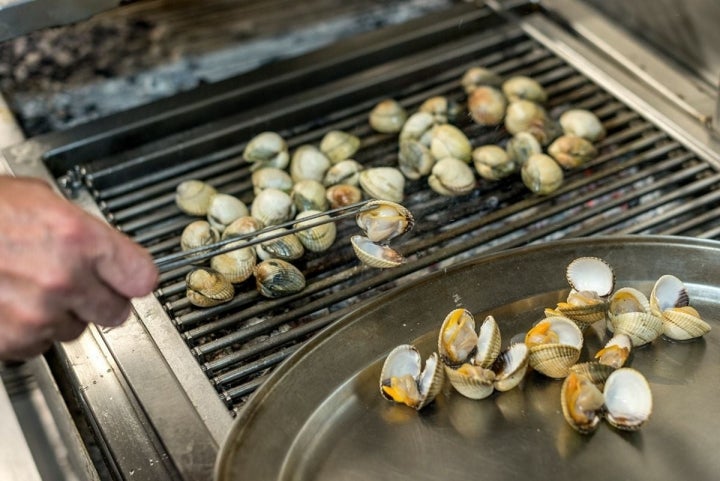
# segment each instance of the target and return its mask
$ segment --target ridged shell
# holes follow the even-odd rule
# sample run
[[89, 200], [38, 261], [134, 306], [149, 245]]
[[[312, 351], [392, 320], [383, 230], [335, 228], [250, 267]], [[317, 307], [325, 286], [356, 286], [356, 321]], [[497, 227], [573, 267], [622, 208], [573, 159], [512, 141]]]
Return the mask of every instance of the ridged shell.
[[330, 168], [331, 164], [330, 160], [316, 146], [306, 144], [298, 147], [294, 152], [290, 162], [290, 174], [293, 181], [297, 182], [305, 179], [309, 179], [322, 182], [328, 169]]
[[473, 162], [475, 168], [479, 175], [485, 179], [494, 181], [504, 178], [516, 171], [516, 164], [510, 157], [506, 151], [497, 145], [483, 145], [475, 149], [472, 154]]
[[407, 118], [407, 112], [398, 102], [393, 99], [386, 99], [376, 104], [369, 114], [369, 125], [375, 130], [382, 133], [395, 133], [400, 131]]
[[450, 196], [456, 196], [468, 194], [475, 188], [476, 182], [475, 176], [473, 171], [467, 163], [452, 157], [446, 157], [439, 160], [435, 163], [432, 169], [431, 174], [428, 178], [428, 185], [436, 192], [441, 195]]
[[[449, 312], [446, 316], [441, 325], [438, 337], [438, 350], [441, 360], [446, 364], [456, 367], [470, 360], [470, 356], [476, 352], [478, 340], [478, 335], [475, 330], [476, 325], [474, 317], [471, 312], [463, 308], [456, 308]], [[485, 336], [491, 335], [493, 330], [490, 323], [486, 329]], [[490, 339], [486, 339], [488, 349], [492, 349]]]
[[198, 180], [187, 180], [182, 182], [176, 187], [175, 202], [181, 211], [189, 215], [196, 216], [205, 216], [211, 201], [217, 192], [215, 188], [205, 182]]
[[542, 147], [537, 139], [530, 132], [522, 131], [513, 135], [508, 141], [506, 145], [506, 152], [515, 165], [520, 166], [524, 165], [532, 154], [539, 154], [543, 152]]
[[[313, 210], [307, 210], [299, 214], [296, 218], [298, 221], [293, 227], [304, 229], [297, 232], [296, 236], [307, 250], [314, 252], [321, 252], [327, 250], [334, 242], [336, 238], [337, 229], [335, 224], [328, 215], [324, 215], [308, 220], [302, 220], [307, 217], [315, 215], [321, 214], [321, 211]], [[323, 224], [313, 225], [323, 221], [329, 221]]]
[[587, 378], [572, 371], [565, 379], [561, 388], [561, 405], [564, 418], [572, 428], [583, 434], [591, 433], [597, 429], [602, 418], [601, 414], [604, 401], [603, 393]]
[[478, 87], [484, 85], [498, 87], [502, 84], [502, 80], [500, 76], [491, 70], [481, 67], [472, 67], [466, 70], [461, 79], [461, 84], [466, 93], [469, 94]]
[[426, 112], [417, 112], [409, 116], [399, 135], [400, 142], [408, 140], [415, 140], [420, 142], [424, 145], [429, 148], [432, 135], [432, 131], [435, 124], [433, 116]]
[[704, 336], [711, 330], [711, 326], [701, 318], [697, 310], [690, 306], [686, 306], [667, 309], [663, 312], [662, 318], [663, 324], [663, 335], [669, 339], [678, 340], [688, 340]]
[[220, 233], [205, 220], [197, 220], [187, 225], [183, 230], [180, 240], [180, 245], [182, 250], [185, 251], [193, 249], [217, 242], [220, 238]]
[[527, 347], [524, 343], [516, 343], [511, 345], [505, 350], [501, 352], [493, 364], [492, 369], [495, 374], [494, 386], [496, 390], [503, 392], [514, 388], [521, 382], [525, 375], [529, 365], [529, 351]]
[[[271, 259], [281, 259], [287, 261], [299, 259], [304, 255], [304, 247], [302, 243], [295, 233], [289, 233], [279, 237], [273, 238], [260, 243], [255, 246], [258, 257], [264, 260]], [[273, 237], [283, 233], [286, 229], [277, 229], [275, 230], [265, 231], [257, 236], [258, 239]]]
[[251, 216], [259, 220], [266, 226], [276, 225], [287, 221], [293, 218], [295, 214], [295, 207], [292, 199], [289, 194], [277, 189], [268, 188], [259, 193], [252, 202], [251, 207]]
[[553, 378], [563, 378], [567, 375], [571, 366], [576, 363], [580, 356], [583, 343], [583, 335], [577, 325], [571, 320], [561, 317], [550, 317], [542, 320], [529, 330], [525, 338], [525, 343], [529, 349], [529, 362], [531, 367], [541, 373]]
[[359, 183], [359, 174], [364, 168], [362, 164], [352, 159], [346, 159], [331, 166], [327, 171], [323, 180], [323, 183], [326, 187], [339, 184], [347, 184], [357, 186]]
[[260, 262], [254, 267], [254, 274], [256, 278], [256, 286], [259, 293], [264, 296], [270, 298], [276, 298], [300, 292], [304, 288], [306, 283], [305, 278], [301, 271], [296, 267], [289, 263], [280, 259], [271, 259]]
[[652, 412], [652, 392], [646, 379], [639, 371], [629, 368], [622, 368], [613, 372], [607, 379], [603, 392], [605, 401], [606, 417], [609, 423], [618, 429], [632, 431], [639, 429], [649, 418]]
[[293, 181], [289, 174], [284, 170], [272, 167], [265, 167], [255, 170], [252, 174], [252, 180], [254, 195], [258, 195], [263, 190], [270, 188], [281, 190], [285, 192], [290, 192], [293, 185]]
[[603, 348], [596, 353], [595, 357], [600, 365], [607, 365], [615, 369], [622, 367], [627, 360], [632, 349], [632, 340], [628, 335], [621, 333], [617, 333], [607, 342]]
[[589, 379], [592, 383], [600, 387], [603, 386], [610, 374], [615, 371], [615, 368], [609, 365], [596, 362], [583, 362], [581, 363], [577, 363], [570, 368], [570, 371]]
[[482, 126], [495, 126], [501, 124], [506, 113], [507, 100], [499, 89], [488, 85], [485, 85], [474, 88], [468, 97], [468, 110], [470, 115], [474, 122]]
[[[256, 255], [253, 247], [241, 247], [232, 251], [211, 257], [211, 267], [223, 275], [229, 281], [234, 284], [242, 283], [253, 275], [253, 271], [256, 264]], [[228, 244], [228, 247], [235, 245], [242, 246], [246, 241], [241, 241], [236, 244], [234, 243]]]
[[358, 259], [363, 263], [370, 267], [379, 268], [390, 268], [397, 267], [406, 262], [405, 258], [395, 250], [389, 247], [375, 243], [366, 237], [358, 235], [351, 236], [351, 243], [354, 251]]
[[562, 184], [564, 179], [564, 175], [561, 167], [550, 156], [543, 154], [531, 154], [521, 168], [521, 178], [525, 186], [534, 193], [541, 195], [547, 195], [558, 189]]
[[436, 123], [441, 124], [443, 123], [454, 122], [459, 118], [462, 109], [457, 102], [444, 96], [435, 96], [425, 100], [419, 107], [417, 111], [430, 113], [433, 117]]
[[241, 217], [245, 217], [249, 215], [249, 211], [244, 202], [234, 196], [227, 194], [218, 193], [212, 199], [207, 211], [207, 218], [209, 223], [215, 228], [222, 232], [230, 224], [235, 220]]
[[444, 378], [444, 371], [439, 361], [436, 353], [432, 353], [426, 361], [424, 369], [421, 369], [422, 359], [420, 354], [415, 347], [405, 344], [396, 347], [388, 355], [382, 367], [380, 379], [380, 391], [383, 397], [389, 400], [405, 404], [417, 410], [421, 409], [433, 400], [441, 390]]
[[605, 130], [599, 118], [593, 113], [587, 110], [581, 109], [572, 109], [563, 113], [558, 120], [564, 133], [578, 136], [586, 139], [591, 142], [595, 142], [600, 140], [605, 137]]
[[617, 315], [611, 320], [613, 327], [614, 335], [623, 334], [629, 336], [634, 347], [642, 346], [655, 340], [663, 331], [663, 323], [661, 319], [649, 313], [635, 312], [630, 312]]
[[273, 167], [281, 169], [285, 169], [288, 165], [289, 161], [289, 154], [287, 145], [284, 139], [278, 134], [274, 132], [262, 132], [251, 139], [246, 146], [243, 153], [243, 158], [248, 162], [253, 163], [253, 169], [265, 167]]
[[569, 169], [580, 167], [595, 158], [597, 154], [597, 150], [590, 141], [581, 137], [567, 134], [559, 137], [548, 146], [547, 152], [551, 156], [564, 168]]
[[514, 76], [507, 79], [502, 85], [502, 91], [508, 101], [527, 100], [539, 103], [543, 103], [547, 101], [547, 93], [540, 83], [530, 77], [524, 76]]
[[186, 295], [191, 304], [200, 307], [209, 307], [221, 304], [230, 301], [234, 296], [234, 286], [223, 275], [213, 269], [201, 268], [197, 268], [190, 271], [186, 276]]
[[[476, 351], [472, 358], [474, 364], [482, 367], [489, 368], [493, 366], [501, 352], [501, 333], [498, 324], [492, 315], [488, 315], [484, 320], [477, 335]], [[518, 351], [514, 351], [513, 355]]]
[[566, 269], [566, 278], [571, 287], [577, 291], [586, 291], [595, 292], [598, 296], [603, 297], [610, 295], [614, 288], [615, 279], [613, 269], [607, 262], [600, 258], [596, 257], [581, 257], [575, 259], [569, 263]]
[[417, 140], [405, 140], [400, 142], [398, 157], [398, 165], [400, 170], [408, 179], [415, 180], [419, 179], [424, 176], [428, 175], [436, 161], [429, 148]]
[[[600, 299], [582, 298], [584, 303], [578, 303], [564, 302], [558, 303], [555, 309], [546, 311], [546, 314], [550, 314], [554, 316], [566, 317], [572, 320], [577, 324], [581, 331], [583, 331], [596, 322], [606, 319], [607, 302]], [[570, 298], [571, 302], [578, 302], [578, 295]]]
[[508, 132], [513, 135], [525, 131], [531, 133], [538, 141], [541, 145], [545, 146], [550, 143], [562, 133], [560, 125], [550, 118], [545, 109], [540, 105], [534, 102], [526, 100], [517, 100], [509, 103], [506, 110], [504, 124]]
[[334, 164], [353, 157], [360, 147], [360, 139], [356, 136], [343, 131], [334, 130], [326, 133], [320, 143], [320, 149], [330, 160]]
[[232, 237], [238, 237], [253, 233], [264, 228], [264, 224], [259, 220], [251, 216], [246, 216], [237, 219], [227, 226], [223, 232], [221, 238], [226, 239]]
[[371, 197], [377, 199], [395, 202], [402, 202], [404, 195], [405, 177], [399, 169], [392, 167], [376, 167], [364, 170], [360, 173], [359, 180], [360, 185], [365, 192]]
[[387, 242], [407, 232], [413, 228], [414, 224], [414, 218], [411, 212], [406, 208], [398, 203], [381, 200], [374, 200], [367, 203], [356, 216], [356, 223], [362, 229], [364, 233], [371, 241], [380, 243]]
[[317, 210], [322, 211], [327, 210], [328, 204], [326, 196], [326, 189], [322, 183], [312, 179], [304, 179], [295, 183], [291, 193], [291, 197], [297, 211], [301, 212], [307, 210]]
[[354, 185], [346, 184], [336, 184], [329, 186], [326, 190], [326, 198], [328, 201], [331, 208], [335, 208], [344, 207], [355, 204], [361, 201], [363, 197], [361, 189]]
[[491, 370], [469, 364], [464, 364], [457, 368], [453, 368], [446, 365], [445, 370], [447, 376], [451, 384], [460, 394], [471, 399], [482, 399], [487, 397], [493, 393], [494, 389], [495, 373]]
[[649, 298], [652, 313], [658, 317], [662, 316], [664, 310], [674, 307], [682, 307], [690, 305], [689, 295], [684, 283], [678, 278], [672, 275], [663, 275], [658, 279], [654, 285]]
[[449, 157], [468, 163], [472, 160], [472, 147], [469, 140], [462, 130], [450, 124], [442, 124], [433, 128], [430, 149], [433, 156], [437, 159], [441, 159]]

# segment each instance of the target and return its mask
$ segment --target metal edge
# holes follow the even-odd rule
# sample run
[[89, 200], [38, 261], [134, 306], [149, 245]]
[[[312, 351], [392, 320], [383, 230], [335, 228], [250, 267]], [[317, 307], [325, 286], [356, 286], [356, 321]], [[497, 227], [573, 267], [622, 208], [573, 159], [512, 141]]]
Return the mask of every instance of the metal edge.
[[276, 386], [287, 377], [292, 375], [299, 362], [329, 339], [335, 337], [338, 333], [354, 324], [355, 320], [378, 308], [383, 302], [404, 292], [416, 289], [418, 285], [432, 283], [452, 273], [466, 269], [471, 265], [497, 262], [502, 259], [515, 258], [521, 253], [531, 255], [534, 251], [553, 250], [559, 247], [564, 248], [581, 247], [601, 243], [613, 243], [622, 245], [633, 244], [637, 245], [662, 244], [678, 245], [720, 251], [720, 241], [681, 236], [645, 235], [612, 235], [607, 236], [560, 239], [548, 242], [523, 246], [476, 256], [383, 294], [372, 302], [365, 303], [341, 318], [305, 343], [285, 360], [279, 367], [275, 369], [239, 412], [221, 445], [214, 469], [213, 481], [226, 481], [230, 479], [230, 459], [235, 448], [234, 441], [241, 438], [256, 414], [263, 411], [266, 397], [273, 395]]
[[[542, 14], [533, 14], [522, 19], [520, 26], [526, 33], [537, 40], [582, 73], [607, 90], [641, 115], [657, 125], [671, 136], [710, 163], [716, 170], [720, 170], [720, 142], [706, 126], [704, 121], [689, 114], [686, 109], [679, 108], [678, 104], [656, 90], [649, 88], [645, 82], [616, 62], [604, 52], [598, 49], [591, 43], [582, 41], [565, 30]], [[714, 99], [707, 95], [707, 105], [714, 106]]]

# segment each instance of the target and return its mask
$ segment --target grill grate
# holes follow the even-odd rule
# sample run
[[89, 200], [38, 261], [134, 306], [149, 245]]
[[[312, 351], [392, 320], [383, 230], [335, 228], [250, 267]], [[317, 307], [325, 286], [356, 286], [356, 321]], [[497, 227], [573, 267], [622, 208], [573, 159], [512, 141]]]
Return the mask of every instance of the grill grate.
[[[307, 288], [299, 294], [275, 300], [260, 298], [249, 280], [232, 302], [208, 309], [192, 308], [184, 297], [184, 268], [163, 274], [156, 295], [211, 382], [231, 410], [238, 409], [277, 365], [317, 332], [364, 302], [394, 287], [474, 255], [563, 237], [605, 234], [668, 234], [720, 239], [720, 172], [561, 60], [515, 27], [505, 26], [387, 64], [385, 69], [412, 69], [400, 82], [391, 82], [350, 103], [338, 103], [338, 110], [318, 117], [312, 106], [302, 110], [299, 119], [277, 129], [293, 148], [304, 143], [316, 143], [330, 129], [350, 130], [364, 141], [355, 159], [367, 166], [396, 165], [397, 138], [372, 132], [366, 121], [371, 106], [390, 95], [412, 112], [427, 97], [444, 94], [461, 102], [465, 99], [458, 81], [466, 68], [483, 65], [505, 76], [522, 74], [535, 78], [546, 87], [550, 99], [548, 109], [554, 117], [570, 106], [592, 110], [600, 117], [609, 135], [597, 144], [600, 155], [583, 169], [567, 173], [562, 189], [547, 197], [532, 196], [516, 176], [493, 184], [480, 179], [473, 193], [459, 198], [444, 198], [431, 191], [424, 180], [407, 182], [404, 204], [414, 213], [417, 222], [413, 232], [395, 244], [410, 261], [399, 268], [380, 272], [358, 265], [348, 241], [356, 229], [351, 219], [338, 222], [338, 239], [329, 254], [308, 254], [296, 264], [307, 275]], [[110, 168], [85, 168], [85, 178], [108, 220], [159, 256], [179, 251], [179, 234], [190, 220], [173, 205], [174, 187], [184, 179], [200, 178], [248, 203], [253, 199], [248, 167], [239, 156], [249, 135], [230, 146], [193, 155], [169, 167], [153, 168], [154, 153], [130, 152]], [[503, 145], [509, 136], [503, 129], [483, 128], [465, 120], [459, 125], [475, 146], [493, 142]], [[358, 78], [369, 84], [374, 77], [360, 71]]]

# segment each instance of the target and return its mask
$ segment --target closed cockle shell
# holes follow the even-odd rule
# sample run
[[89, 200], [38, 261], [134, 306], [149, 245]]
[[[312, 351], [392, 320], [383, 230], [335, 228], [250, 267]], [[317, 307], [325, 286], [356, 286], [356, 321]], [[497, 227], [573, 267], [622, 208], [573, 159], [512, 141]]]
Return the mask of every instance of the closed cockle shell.
[[585, 362], [577, 363], [570, 367], [570, 371], [585, 377], [598, 387], [602, 387], [609, 376], [616, 368], [612, 366], [594, 361], [590, 362]]
[[347, 132], [337, 130], [333, 130], [325, 134], [320, 143], [320, 149], [330, 160], [334, 164], [353, 157], [360, 147], [360, 139], [356, 136]]
[[515, 172], [517, 166], [504, 149], [496, 145], [485, 145], [476, 148], [472, 154], [474, 166], [479, 175], [485, 179], [490, 180], [499, 180]]
[[579, 109], [572, 109], [563, 113], [560, 117], [559, 122], [564, 133], [579, 136], [591, 142], [596, 142], [605, 137], [606, 132], [601, 122], [597, 116], [589, 110]]
[[[469, 310], [462, 308], [456, 308], [446, 315], [440, 328], [438, 339], [438, 352], [443, 363], [456, 367], [470, 360], [477, 350], [478, 336], [474, 317]], [[485, 331], [484, 351], [495, 351], [495, 357], [500, 349], [499, 329], [493, 329], [494, 319], [488, 322], [488, 326]], [[488, 362], [484, 367], [488, 367], [492, 363]]]
[[477, 400], [485, 398], [492, 394], [494, 390], [495, 374], [492, 370], [467, 363], [455, 368], [445, 365], [445, 372], [448, 379], [452, 385], [459, 393], [468, 398]]
[[570, 368], [579, 359], [583, 343], [583, 335], [577, 325], [571, 320], [561, 317], [549, 317], [540, 321], [526, 334], [525, 343], [529, 349], [529, 361], [532, 368], [551, 378], [564, 378], [568, 373]]
[[406, 262], [405, 258], [395, 250], [387, 246], [378, 244], [373, 242], [365, 236], [355, 235], [351, 237], [351, 244], [358, 259], [367, 266], [377, 268], [390, 268], [397, 267]]
[[469, 95], [468, 100], [468, 110], [471, 117], [477, 124], [484, 126], [492, 126], [499, 125], [503, 120], [506, 114], [507, 100], [500, 90], [492, 86], [485, 85], [474, 88]]
[[[299, 222], [294, 225], [295, 228], [303, 229], [296, 232], [296, 236], [307, 250], [314, 252], [321, 252], [327, 250], [335, 242], [337, 229], [335, 224], [328, 215], [320, 215], [322, 211], [312, 210], [308, 210], [298, 214], [296, 218]], [[318, 217], [307, 220], [302, 220], [308, 217], [317, 215]], [[317, 223], [327, 221], [326, 223], [320, 224]]]
[[257, 239], [269, 238], [255, 246], [258, 257], [264, 260], [274, 258], [288, 261], [298, 259], [302, 257], [304, 253], [304, 247], [300, 240], [295, 233], [291, 233], [283, 234], [288, 229], [277, 229], [273, 230], [266, 230], [256, 236]]
[[238, 241], [240, 242], [228, 244], [226, 247], [236, 246], [240, 248], [221, 254], [211, 257], [211, 267], [215, 270], [223, 275], [227, 280], [233, 284], [241, 283], [253, 275], [253, 271], [256, 264], [256, 256], [254, 247], [242, 247], [246, 241]]
[[208, 207], [207, 218], [210, 224], [215, 228], [221, 232], [230, 224], [235, 220], [249, 215], [249, 211], [244, 202], [234, 196], [226, 194], [218, 193], [212, 199]]
[[624, 334], [630, 338], [634, 347], [641, 346], [651, 342], [663, 333], [663, 323], [661, 319], [650, 313], [636, 312], [629, 312], [615, 315], [611, 321], [613, 326], [615, 335]]
[[548, 148], [548, 154], [554, 158], [563, 168], [570, 169], [582, 166], [596, 157], [597, 151], [590, 141], [579, 136], [567, 134], [559, 137], [550, 144]]
[[628, 358], [632, 348], [632, 340], [627, 334], [618, 333], [613, 336], [605, 345], [602, 349], [597, 352], [595, 356], [599, 364], [606, 365], [616, 369], [622, 367]]
[[701, 318], [697, 310], [690, 306], [667, 308], [663, 313], [662, 319], [663, 325], [663, 335], [669, 339], [678, 340], [689, 340], [704, 336], [711, 330], [711, 326]]
[[359, 183], [359, 174], [363, 169], [363, 165], [352, 159], [346, 159], [331, 166], [327, 171], [323, 180], [323, 183], [326, 187], [338, 184], [347, 184], [357, 186]]
[[466, 94], [469, 94], [480, 86], [500, 87], [502, 83], [501, 77], [497, 74], [489, 69], [481, 67], [472, 67], [466, 70], [461, 79], [461, 84]]
[[395, 347], [388, 355], [382, 367], [380, 379], [380, 392], [384, 398], [395, 402], [407, 405], [415, 409], [419, 410], [434, 400], [441, 390], [444, 378], [444, 372], [436, 353], [432, 353], [426, 361], [423, 370], [421, 355], [414, 346], [406, 344]]
[[180, 242], [181, 249], [185, 251], [208, 245], [217, 242], [220, 238], [220, 234], [218, 230], [213, 227], [206, 220], [199, 220], [192, 222], [185, 227], [181, 235]]
[[291, 193], [291, 197], [297, 211], [314, 210], [318, 210], [322, 211], [327, 210], [328, 204], [326, 196], [326, 188], [319, 181], [311, 179], [304, 179], [299, 181], [294, 185]]
[[195, 268], [186, 275], [186, 295], [190, 303], [198, 307], [210, 307], [230, 301], [234, 296], [234, 286], [223, 275], [213, 269], [203, 268]]
[[369, 122], [372, 128], [377, 131], [383, 133], [395, 133], [400, 131], [407, 118], [407, 112], [395, 99], [387, 99], [378, 103], [371, 111], [369, 117]]
[[435, 125], [434, 117], [429, 112], [416, 112], [408, 117], [399, 135], [400, 142], [408, 140], [415, 140], [420, 142], [429, 148], [432, 135], [432, 130]]
[[288, 262], [278, 259], [268, 259], [257, 264], [254, 269], [257, 290], [262, 295], [269, 298], [276, 298], [300, 292], [306, 285], [305, 277], [299, 269]]
[[443, 158], [450, 157], [469, 163], [472, 157], [472, 147], [470, 142], [466, 135], [458, 128], [449, 124], [443, 124], [437, 126], [433, 129], [430, 150], [433, 156], [438, 160]]
[[520, 132], [526, 131], [532, 134], [539, 142], [543, 146], [547, 145], [560, 135], [563, 134], [559, 124], [549, 117], [545, 109], [540, 105], [534, 102], [527, 100], [518, 100], [509, 103], [506, 110], [504, 125], [509, 133], [514, 135]]
[[529, 157], [534, 154], [538, 154], [542, 153], [542, 147], [536, 138], [531, 133], [523, 131], [524, 132], [518, 132], [509, 139], [506, 145], [506, 150], [509, 157], [518, 167], [524, 165]]
[[244, 236], [253, 233], [264, 228], [264, 224], [259, 220], [251, 216], [246, 216], [237, 219], [227, 226], [223, 232], [221, 237], [224, 241], [225, 238]]
[[521, 168], [521, 177], [525, 186], [533, 192], [540, 195], [546, 195], [551, 193], [558, 189], [562, 184], [564, 179], [564, 175], [561, 167], [550, 157], [544, 154], [532, 154]]
[[369, 202], [356, 214], [356, 223], [362, 229], [364, 233], [371, 241], [383, 243], [395, 238], [409, 231], [414, 225], [414, 218], [411, 212], [402, 205], [392, 202], [380, 200], [374, 200]]
[[465, 195], [471, 192], [475, 188], [476, 180], [473, 171], [468, 164], [460, 160], [450, 157], [446, 157], [437, 161], [433, 167], [430, 175], [428, 178], [428, 184], [434, 191], [442, 195], [451, 196]]
[[355, 204], [361, 201], [363, 197], [361, 189], [354, 185], [346, 184], [337, 184], [329, 186], [326, 190], [326, 198], [333, 209], [341, 207], [344, 207]]
[[277, 189], [268, 188], [259, 193], [252, 202], [251, 207], [251, 215], [262, 222], [266, 226], [276, 225], [287, 221], [293, 218], [295, 214], [295, 206], [292, 199], [289, 194]]
[[371, 197], [377, 199], [395, 202], [402, 202], [404, 195], [405, 177], [399, 169], [392, 167], [376, 167], [363, 170], [360, 174], [359, 180], [361, 188]]
[[301, 180], [309, 179], [322, 182], [325, 176], [326, 172], [330, 167], [331, 163], [327, 156], [321, 152], [318, 148], [313, 145], [306, 144], [298, 147], [294, 152], [290, 161], [290, 174], [293, 181], [297, 182]]
[[418, 111], [430, 113], [433, 116], [435, 123], [439, 124], [451, 122], [455, 122], [459, 117], [462, 109], [457, 102], [444, 96], [435, 96], [425, 100], [418, 109]]
[[614, 332], [614, 327], [613, 322], [618, 315], [635, 312], [646, 313], [651, 313], [651, 307], [648, 298], [640, 291], [631, 287], [624, 287], [614, 292], [610, 298], [607, 311], [609, 320], [607, 327], [610, 332]]
[[187, 180], [182, 182], [176, 187], [175, 202], [181, 211], [189, 215], [196, 216], [205, 216], [212, 199], [217, 193], [215, 188], [203, 181], [197, 180]]
[[288, 165], [289, 161], [289, 154], [288, 147], [284, 139], [278, 133], [269, 131], [260, 133], [251, 139], [246, 146], [243, 153], [243, 158], [248, 162], [253, 164], [253, 169], [265, 167], [273, 167], [281, 169], [285, 169]]
[[258, 195], [263, 189], [272, 188], [286, 192], [290, 192], [293, 185], [293, 181], [289, 174], [284, 170], [272, 167], [265, 167], [255, 170], [252, 174], [252, 180], [254, 195]]
[[534, 79], [526, 76], [514, 76], [507, 79], [502, 85], [502, 91], [508, 101], [527, 100], [542, 104], [547, 101], [547, 94], [541, 84]]
[[398, 157], [398, 165], [400, 170], [408, 179], [415, 180], [419, 179], [424, 176], [428, 175], [436, 161], [429, 148], [417, 140], [406, 140], [400, 142]]
[[507, 391], [515, 387], [521, 382], [525, 375], [529, 365], [529, 351], [527, 346], [523, 343], [516, 343], [510, 345], [507, 349], [500, 353], [491, 368], [495, 374], [494, 388], [502, 392]]

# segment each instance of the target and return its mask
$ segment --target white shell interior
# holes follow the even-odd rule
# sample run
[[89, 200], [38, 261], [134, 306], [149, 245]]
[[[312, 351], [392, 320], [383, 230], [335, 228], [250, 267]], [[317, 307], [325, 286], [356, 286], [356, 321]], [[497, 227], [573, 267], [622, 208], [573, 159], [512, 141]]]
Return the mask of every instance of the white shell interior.
[[671, 275], [664, 275], [657, 280], [653, 292], [657, 304], [661, 311], [674, 307], [686, 306], [689, 305], [689, 299], [687, 291], [682, 281], [676, 277]]
[[639, 424], [648, 418], [652, 410], [652, 395], [649, 385], [644, 377], [639, 371], [629, 368], [620, 368], [612, 373], [608, 378], [605, 384], [604, 391], [605, 403], [608, 415], [617, 420], [625, 420], [629, 424]]
[[614, 274], [612, 269], [606, 262], [601, 259], [593, 257], [583, 257], [573, 260], [567, 267], [567, 280], [576, 291], [590, 291], [595, 292], [600, 296], [607, 296], [612, 292], [614, 285]]
[[382, 370], [382, 381], [388, 380], [393, 377], [400, 377], [408, 374], [417, 379], [420, 375], [421, 361], [421, 357], [418, 351], [413, 347], [409, 345], [400, 345], [395, 348], [388, 354]]

